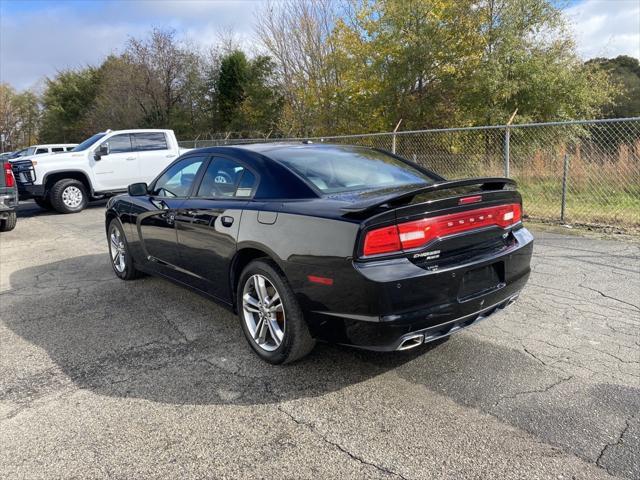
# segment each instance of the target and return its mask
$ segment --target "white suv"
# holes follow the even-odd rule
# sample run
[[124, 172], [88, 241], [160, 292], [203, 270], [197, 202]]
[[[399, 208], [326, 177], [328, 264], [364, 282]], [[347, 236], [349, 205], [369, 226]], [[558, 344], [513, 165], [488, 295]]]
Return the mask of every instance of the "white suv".
[[114, 195], [125, 191], [129, 184], [139, 182], [149, 182], [185, 150], [179, 148], [176, 138], [172, 130], [147, 129], [108, 131], [96, 134], [81, 143], [70, 152], [42, 155], [25, 159], [21, 157], [12, 162], [12, 168], [17, 181], [20, 199], [34, 198], [37, 204], [44, 208], [57, 210], [62, 213], [73, 213], [83, 210], [90, 199]]

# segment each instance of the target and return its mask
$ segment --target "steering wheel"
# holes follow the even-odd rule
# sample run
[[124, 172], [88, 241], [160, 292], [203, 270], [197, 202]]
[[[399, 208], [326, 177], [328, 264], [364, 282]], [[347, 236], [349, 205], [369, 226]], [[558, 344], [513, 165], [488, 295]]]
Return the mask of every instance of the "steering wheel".
[[230, 174], [226, 172], [223, 171], [219, 171], [215, 174], [214, 179], [214, 183], [217, 184], [222, 184], [233, 183], [233, 180]]

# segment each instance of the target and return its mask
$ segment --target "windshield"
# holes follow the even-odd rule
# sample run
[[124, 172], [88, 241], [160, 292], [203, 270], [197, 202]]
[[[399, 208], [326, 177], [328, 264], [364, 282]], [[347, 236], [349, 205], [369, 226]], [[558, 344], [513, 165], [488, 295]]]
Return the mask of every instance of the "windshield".
[[281, 162], [304, 178], [323, 193], [340, 193], [368, 189], [374, 189], [407, 185], [429, 185], [435, 183], [433, 178], [404, 162], [386, 153], [361, 147], [342, 147], [337, 146], [319, 148], [295, 147], [269, 152], [269, 156]]
[[23, 149], [13, 153], [9, 158], [13, 159], [18, 158], [25, 155], [28, 149]]
[[23, 151], [25, 152], [19, 156], [29, 156], [34, 154], [36, 149], [36, 147], [29, 147]]
[[106, 135], [106, 132], [101, 132], [103, 133], [98, 133], [92, 136], [78, 145], [70, 151], [78, 152], [76, 151], [84, 151]]

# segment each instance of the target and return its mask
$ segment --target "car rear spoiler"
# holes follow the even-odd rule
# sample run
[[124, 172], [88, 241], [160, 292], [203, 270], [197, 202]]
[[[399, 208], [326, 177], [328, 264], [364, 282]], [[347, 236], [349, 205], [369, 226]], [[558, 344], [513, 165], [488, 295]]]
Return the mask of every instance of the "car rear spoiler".
[[404, 192], [383, 196], [357, 203], [341, 208], [344, 213], [361, 213], [381, 206], [391, 201], [395, 202], [412, 197], [418, 194], [426, 193], [460, 187], [479, 185], [481, 190], [502, 190], [507, 185], [511, 185], [515, 186], [516, 182], [512, 179], [499, 177], [488, 177], [484, 178], [476, 178], [450, 181], [446, 181]]

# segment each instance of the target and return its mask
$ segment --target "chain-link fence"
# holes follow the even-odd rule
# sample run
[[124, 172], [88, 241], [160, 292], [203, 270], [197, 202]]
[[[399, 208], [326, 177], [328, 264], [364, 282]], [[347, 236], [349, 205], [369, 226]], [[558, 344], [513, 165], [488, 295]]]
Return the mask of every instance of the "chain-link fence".
[[[369, 146], [394, 152], [429, 168], [449, 179], [480, 176], [508, 176], [516, 179], [524, 200], [525, 212], [530, 218], [568, 223], [613, 226], [622, 230], [640, 231], [640, 118], [563, 122], [413, 131], [311, 138], [314, 141]], [[182, 146], [187, 148], [262, 142], [281, 141], [285, 139], [228, 139], [182, 142]]]

